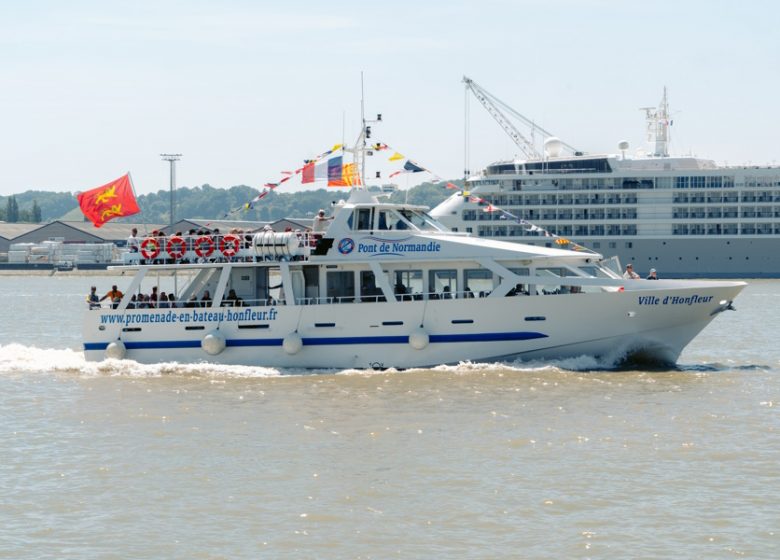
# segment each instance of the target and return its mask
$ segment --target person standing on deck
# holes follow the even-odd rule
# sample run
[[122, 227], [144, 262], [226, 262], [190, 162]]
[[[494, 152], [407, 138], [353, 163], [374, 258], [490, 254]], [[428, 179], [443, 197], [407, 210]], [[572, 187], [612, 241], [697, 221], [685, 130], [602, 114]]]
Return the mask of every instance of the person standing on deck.
[[625, 279], [640, 279], [640, 276], [633, 270], [633, 266], [630, 262], [626, 267], [626, 269], [623, 275], [624, 280]]

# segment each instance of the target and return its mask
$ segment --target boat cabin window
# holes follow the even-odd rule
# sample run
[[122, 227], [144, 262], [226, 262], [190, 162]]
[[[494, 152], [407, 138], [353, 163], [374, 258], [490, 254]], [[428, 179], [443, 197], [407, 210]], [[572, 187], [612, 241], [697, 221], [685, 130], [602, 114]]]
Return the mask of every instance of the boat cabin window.
[[389, 215], [390, 213], [386, 210], [379, 210], [377, 213], [377, 225], [376, 229], [381, 230], [386, 230], [391, 229], [391, 223]]
[[357, 208], [349, 218], [347, 222], [351, 230], [366, 231], [372, 230], [373, 214], [373, 208]]
[[[405, 222], [414, 228], [423, 231], [449, 231], [440, 224], [433, 218], [424, 212], [407, 208], [404, 208], [398, 211], [398, 212]], [[396, 227], [396, 229], [404, 229], [400, 227]]]
[[381, 289], [377, 287], [375, 276], [373, 271], [360, 271], [360, 298], [362, 302], [375, 302], [386, 301], [386, 300]]
[[464, 269], [464, 295], [468, 298], [476, 296], [485, 297], [493, 290], [493, 275], [492, 271], [485, 269]]
[[282, 285], [282, 278], [280, 269], [277, 265], [276, 267], [258, 268], [257, 271], [255, 290], [256, 297], [254, 301], [249, 300], [245, 303], [253, 305], [270, 305], [283, 304], [285, 299], [285, 294]]
[[354, 301], [355, 293], [355, 276], [353, 271], [327, 271], [327, 294], [329, 299], [335, 303], [346, 303]]
[[[562, 278], [569, 277], [577, 277], [577, 274], [567, 268], [559, 267], [539, 268], [536, 272], [537, 276], [544, 277], [558, 277]], [[564, 294], [572, 292], [571, 286], [564, 284], [557, 285], [549, 284], [545, 284], [543, 285], [539, 285], [542, 294], [548, 295], [553, 294]], [[578, 286], [577, 291], [580, 291]]]
[[453, 269], [443, 269], [439, 270], [429, 270], [429, 280], [428, 293], [429, 299], [451, 299], [455, 297], [458, 292], [457, 285], [457, 270]]
[[395, 272], [394, 293], [403, 300], [420, 299], [423, 289], [423, 277], [422, 270], [403, 270]]
[[[531, 287], [525, 284], [519, 283], [513, 287], [507, 295], [509, 296], [520, 295], [530, 295], [531, 291]], [[510, 267], [509, 270], [513, 273], [519, 276], [528, 276], [530, 272], [529, 268], [514, 268]]]

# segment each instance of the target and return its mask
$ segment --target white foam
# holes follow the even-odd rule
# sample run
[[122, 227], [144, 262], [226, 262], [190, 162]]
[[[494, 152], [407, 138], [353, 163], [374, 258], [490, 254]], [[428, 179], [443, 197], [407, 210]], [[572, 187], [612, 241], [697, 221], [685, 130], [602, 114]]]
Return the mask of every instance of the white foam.
[[280, 370], [273, 368], [208, 364], [207, 363], [183, 364], [172, 362], [153, 364], [143, 364], [130, 360], [114, 360], [110, 359], [99, 362], [86, 361], [83, 352], [70, 349], [45, 349], [15, 344], [0, 345], [0, 372], [31, 374], [46, 372], [76, 374], [83, 377], [110, 376], [147, 377], [174, 376], [227, 377], [245, 378], [278, 376], [284, 374]]
[[401, 373], [406, 374], [423, 371], [434, 371], [466, 375], [475, 373], [510, 372], [540, 373], [545, 372], [578, 371], [608, 368], [593, 358], [585, 356], [556, 361], [475, 363], [463, 362], [456, 365], [443, 365], [432, 368], [413, 368], [401, 371], [391, 368], [383, 370], [335, 369], [281, 369], [255, 366], [225, 365], [206, 363], [183, 364], [175, 362], [168, 362], [153, 364], [143, 364], [130, 360], [116, 360], [110, 359], [99, 362], [86, 361], [83, 351], [68, 349], [45, 349], [13, 343], [0, 346], [0, 372], [21, 374], [52, 373], [75, 374], [81, 377], [116, 376], [137, 377], [150, 377], [173, 376], [223, 378], [259, 378], [321, 374], [354, 375], [389, 375]]

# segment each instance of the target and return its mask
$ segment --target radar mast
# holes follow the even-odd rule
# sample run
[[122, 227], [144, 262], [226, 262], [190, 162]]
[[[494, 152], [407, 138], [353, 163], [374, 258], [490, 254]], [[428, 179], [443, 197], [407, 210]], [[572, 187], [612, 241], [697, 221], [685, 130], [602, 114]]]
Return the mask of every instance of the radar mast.
[[670, 140], [669, 127], [671, 123], [669, 116], [669, 109], [667, 95], [667, 88], [664, 86], [662, 99], [658, 107], [644, 107], [639, 110], [645, 110], [647, 125], [647, 138], [653, 157], [669, 157], [668, 147]]

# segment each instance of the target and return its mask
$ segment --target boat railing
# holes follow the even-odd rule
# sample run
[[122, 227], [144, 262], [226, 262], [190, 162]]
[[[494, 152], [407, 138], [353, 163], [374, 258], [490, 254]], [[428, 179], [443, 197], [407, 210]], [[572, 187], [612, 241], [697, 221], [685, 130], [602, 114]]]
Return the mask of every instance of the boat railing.
[[137, 246], [131, 246], [122, 256], [122, 264], [127, 265], [190, 264], [207, 263], [282, 261], [306, 260], [323, 235], [315, 233], [300, 231], [275, 232], [269, 229], [258, 232], [195, 235], [151, 236], [138, 240]]

